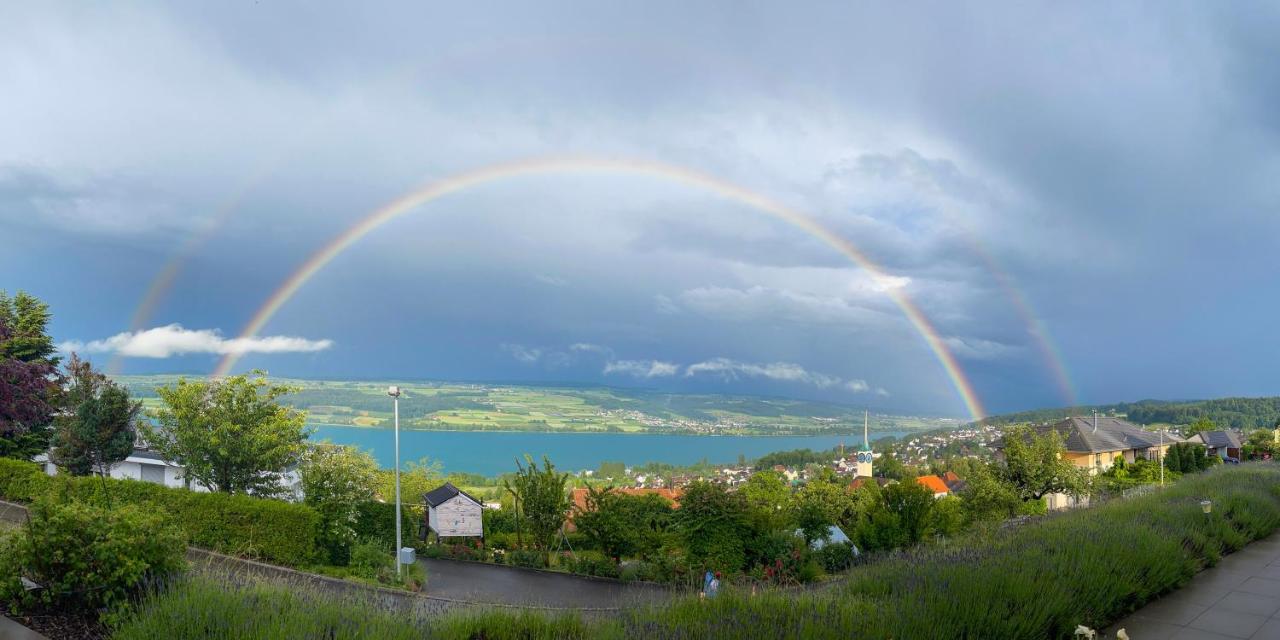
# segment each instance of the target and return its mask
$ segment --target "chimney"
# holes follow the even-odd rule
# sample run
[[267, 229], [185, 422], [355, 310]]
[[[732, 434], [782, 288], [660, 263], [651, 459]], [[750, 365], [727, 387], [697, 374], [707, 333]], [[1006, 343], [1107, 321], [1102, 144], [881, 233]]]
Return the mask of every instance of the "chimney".
[[1098, 421], [1098, 416], [1097, 411], [1093, 411], [1093, 433], [1096, 433], [1097, 429]]

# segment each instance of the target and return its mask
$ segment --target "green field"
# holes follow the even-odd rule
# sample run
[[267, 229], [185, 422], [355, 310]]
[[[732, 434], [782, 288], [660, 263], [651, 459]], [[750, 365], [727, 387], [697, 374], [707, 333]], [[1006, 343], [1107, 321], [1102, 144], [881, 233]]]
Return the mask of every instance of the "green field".
[[[434, 382], [398, 383], [403, 391], [400, 406], [402, 428], [431, 430], [722, 434], [729, 435], [807, 435], [859, 433], [863, 415], [859, 408], [827, 403], [777, 398], [704, 394], [678, 394], [599, 387], [545, 387]], [[393, 406], [384, 391], [391, 382], [276, 379], [301, 389], [284, 399], [308, 414], [310, 423], [382, 428], [390, 426]], [[890, 416], [877, 415], [877, 430], [912, 431], [960, 426], [962, 420], [930, 417]], [[176, 382], [179, 376], [156, 375], [152, 376], [116, 376], [148, 409], [158, 407], [155, 387]]]

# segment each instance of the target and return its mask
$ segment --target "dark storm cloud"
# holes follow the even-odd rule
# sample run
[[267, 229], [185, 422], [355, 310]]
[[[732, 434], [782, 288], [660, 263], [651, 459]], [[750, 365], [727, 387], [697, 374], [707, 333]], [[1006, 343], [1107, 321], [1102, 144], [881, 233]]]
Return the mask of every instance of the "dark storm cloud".
[[[884, 267], [891, 281], [876, 280], [813, 238], [733, 201], [661, 179], [592, 173], [501, 179], [434, 202], [363, 239], [306, 285], [269, 325], [279, 333], [336, 341], [332, 350], [306, 357], [258, 356], [245, 360], [284, 373], [500, 378], [545, 375], [603, 380], [603, 363], [566, 357], [553, 371], [523, 367], [502, 344], [571, 355], [573, 343], [608, 345], [618, 372], [670, 371], [652, 363], [734, 362], [746, 367], [780, 363], [889, 391], [885, 407], [957, 412], [961, 405], [922, 342], [884, 292], [892, 285], [916, 301], [972, 376], [987, 405], [997, 409], [1062, 403], [1027, 312], [1047, 326], [1086, 400], [1276, 392], [1258, 381], [1278, 355], [1268, 328], [1280, 305], [1265, 294], [1280, 277], [1273, 255], [1280, 228], [1279, 12], [1265, 4], [1005, 4], [988, 6], [708, 3], [511, 3], [505, 6], [245, 2], [158, 7], [36, 3], [15, 7], [0, 28], [0, 84], [12, 98], [0, 104], [0, 221], [6, 234], [0, 268], [58, 303], [60, 340], [92, 341], [120, 333], [155, 269], [185, 247], [193, 255], [153, 323], [233, 333], [297, 263], [355, 221], [411, 188], [490, 163], [556, 154], [644, 158], [711, 174], [812, 215]], [[768, 377], [730, 379], [651, 375], [671, 388], [770, 390]], [[35, 268], [53, 247], [75, 252], [80, 278]], [[847, 401], [849, 389], [834, 384], [784, 391]], [[111, 256], [94, 238], [107, 238], [127, 259]]]

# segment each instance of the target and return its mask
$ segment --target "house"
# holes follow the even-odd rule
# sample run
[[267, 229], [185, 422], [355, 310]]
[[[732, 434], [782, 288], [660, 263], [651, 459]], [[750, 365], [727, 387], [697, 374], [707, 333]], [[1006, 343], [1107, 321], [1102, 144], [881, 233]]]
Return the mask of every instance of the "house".
[[920, 476], [916, 478], [916, 482], [930, 490], [935, 498], [941, 498], [949, 495], [950, 490], [942, 478], [935, 475], [928, 475], [926, 476]]
[[427, 523], [429, 531], [434, 531], [438, 537], [483, 537], [482, 502], [457, 488], [450, 481], [422, 496], [427, 510]]
[[1225, 461], [1229, 460], [1238, 461], [1242, 459], [1242, 448], [1243, 438], [1241, 434], [1233, 430], [1220, 430], [1197, 433], [1186, 441], [1205, 445], [1207, 454], [1219, 457]]
[[[614, 492], [629, 495], [646, 495], [651, 494], [661, 496], [677, 508], [679, 507], [679, 500], [683, 493], [680, 489], [658, 488], [610, 488]], [[571, 493], [572, 513], [586, 511], [589, 488], [580, 487], [573, 489]]]
[[961, 492], [967, 487], [967, 482], [961, 478], [953, 471], [946, 471], [941, 477], [944, 482], [951, 493], [954, 494]]
[[[1111, 469], [1117, 457], [1123, 458], [1127, 464], [1140, 459], [1156, 460], [1162, 458], [1170, 446], [1185, 440], [1167, 431], [1157, 432], [1147, 430], [1121, 419], [1112, 417], [1095, 416], [1090, 418], [1073, 417], [1051, 424], [1034, 427], [1035, 431], [1042, 434], [1055, 430], [1063, 439], [1065, 451], [1062, 456], [1078, 467], [1086, 469], [1093, 475]], [[1003, 438], [993, 445], [999, 452], [1003, 452]]]
[[[828, 544], [849, 544], [852, 548], [852, 556], [857, 557], [860, 553], [859, 549], [845, 533], [842, 529], [835, 525], [829, 525], [827, 539], [820, 538], [813, 540], [810, 544], [810, 548], [817, 550], [822, 548]], [[796, 529], [794, 533], [797, 537], [803, 537], [803, 529]]]
[[849, 490], [856, 490], [868, 482], [874, 482], [881, 488], [893, 482], [892, 480], [882, 477], [856, 476], [848, 486]]
[[[158, 453], [142, 447], [136, 447], [124, 460], [113, 465], [108, 472], [109, 477], [117, 479], [128, 479], [159, 484], [172, 488], [186, 488], [199, 492], [210, 492], [209, 488], [195, 480], [187, 481], [184, 467], [177, 463], [165, 459]], [[295, 467], [277, 475], [278, 479], [287, 494], [299, 500], [303, 497], [300, 474]], [[48, 454], [41, 454], [32, 459], [43, 466], [46, 474], [52, 476], [57, 475], [60, 471], [56, 464], [51, 461]]]
[[[110, 477], [118, 479], [132, 479], [159, 484], [174, 488], [181, 488], [186, 486], [183, 467], [175, 463], [167, 461], [157, 453], [143, 448], [136, 448], [124, 460], [112, 466], [109, 472]], [[57, 465], [52, 462], [46, 453], [35, 457], [34, 461], [42, 465], [47, 475], [53, 476], [59, 473]], [[197, 481], [191, 481], [190, 489], [207, 493], [209, 489]]]

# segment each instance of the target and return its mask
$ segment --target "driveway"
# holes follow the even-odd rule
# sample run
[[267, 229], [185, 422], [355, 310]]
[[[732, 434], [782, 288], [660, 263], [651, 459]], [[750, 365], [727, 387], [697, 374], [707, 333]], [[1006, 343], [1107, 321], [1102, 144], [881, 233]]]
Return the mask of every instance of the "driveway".
[[427, 571], [426, 595], [445, 598], [499, 604], [578, 608], [613, 608], [653, 602], [671, 598], [676, 593], [667, 588], [648, 584], [622, 583], [559, 573], [528, 570], [500, 565], [423, 558], [418, 561]]

